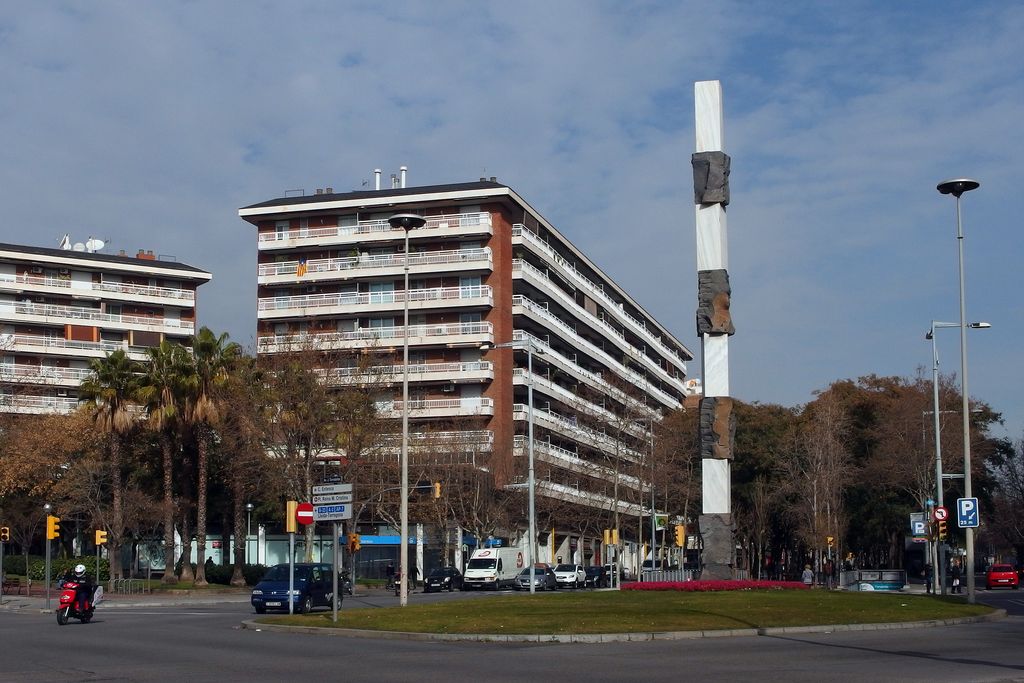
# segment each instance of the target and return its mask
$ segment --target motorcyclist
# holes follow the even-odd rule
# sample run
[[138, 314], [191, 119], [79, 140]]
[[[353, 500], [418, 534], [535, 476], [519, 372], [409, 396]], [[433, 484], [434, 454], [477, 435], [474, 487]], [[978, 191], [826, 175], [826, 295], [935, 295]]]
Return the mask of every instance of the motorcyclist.
[[77, 564], [74, 568], [67, 571], [63, 579], [64, 582], [71, 581], [77, 583], [76, 594], [76, 600], [80, 610], [84, 610], [87, 604], [92, 604], [93, 588], [84, 564]]

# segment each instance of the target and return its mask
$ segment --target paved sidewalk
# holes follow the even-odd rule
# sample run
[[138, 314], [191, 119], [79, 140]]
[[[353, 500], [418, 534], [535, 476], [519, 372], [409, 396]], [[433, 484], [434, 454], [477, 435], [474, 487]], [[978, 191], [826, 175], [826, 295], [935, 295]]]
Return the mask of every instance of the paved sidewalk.
[[[249, 604], [250, 596], [250, 589], [234, 591], [229, 590], [159, 591], [148, 593], [122, 594], [106, 592], [97, 610], [156, 607], [223, 604], [227, 603], [242, 604]], [[33, 595], [2, 595], [0, 610], [11, 610], [46, 611], [46, 595], [33, 591]], [[55, 589], [50, 592], [50, 611], [55, 611], [59, 603], [60, 590]]]

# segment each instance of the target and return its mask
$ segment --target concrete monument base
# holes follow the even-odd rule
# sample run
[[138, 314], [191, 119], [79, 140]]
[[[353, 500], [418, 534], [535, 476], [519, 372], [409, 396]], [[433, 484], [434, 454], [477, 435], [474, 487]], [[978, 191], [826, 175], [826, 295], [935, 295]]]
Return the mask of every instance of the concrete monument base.
[[700, 580], [730, 580], [734, 578], [733, 567], [735, 562], [734, 551], [735, 547], [734, 538], [734, 528], [731, 514], [702, 514], [699, 519], [700, 531], [703, 542], [703, 566]]

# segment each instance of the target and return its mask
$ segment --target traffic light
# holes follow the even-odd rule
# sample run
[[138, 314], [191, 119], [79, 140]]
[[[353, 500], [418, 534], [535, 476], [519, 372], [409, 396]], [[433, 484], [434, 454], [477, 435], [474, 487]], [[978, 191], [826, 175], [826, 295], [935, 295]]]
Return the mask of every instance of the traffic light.
[[834, 536], [828, 535], [830, 536], [826, 536], [827, 547], [829, 548], [833, 548], [834, 546], [834, 540], [835, 540]]
[[948, 536], [947, 521], [945, 520], [939, 520], [937, 524], [938, 524], [938, 537], [940, 541], [946, 541]]
[[47, 540], [52, 540], [60, 537], [60, 525], [59, 527], [60, 518], [52, 515], [47, 515], [47, 519], [46, 536]]
[[0, 527], [0, 542], [5, 542], [5, 543], [10, 541], [10, 530], [8, 526]]
[[685, 547], [686, 541], [686, 529], [685, 525], [678, 524], [674, 526], [675, 538], [675, 545], [679, 547]]
[[442, 488], [441, 482], [434, 482], [433, 487], [433, 498], [438, 500], [441, 496], [441, 492]]
[[95, 545], [99, 546], [107, 543], [108, 532], [104, 530], [95, 530]]
[[603, 529], [603, 539], [604, 545], [609, 546], [607, 545], [612, 545], [611, 540], [611, 534], [610, 529]]
[[347, 534], [347, 543], [348, 549], [350, 553], [354, 553], [358, 551], [361, 547], [360, 537], [357, 533], [351, 532]]
[[286, 512], [285, 529], [287, 533], [296, 533], [298, 530], [298, 523], [296, 517], [296, 510], [298, 505], [298, 501], [286, 501]]

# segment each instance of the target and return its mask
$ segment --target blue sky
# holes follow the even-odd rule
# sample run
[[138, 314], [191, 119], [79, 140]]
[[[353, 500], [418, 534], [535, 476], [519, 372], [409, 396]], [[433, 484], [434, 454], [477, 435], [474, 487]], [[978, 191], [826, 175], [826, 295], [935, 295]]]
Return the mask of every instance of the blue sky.
[[[993, 329], [969, 334], [970, 392], [1005, 414], [1007, 436], [1018, 439], [1024, 430], [1024, 367], [1013, 350], [1023, 337], [1020, 168], [1024, 150], [1024, 4], [1000, 2], [820, 3], [558, 2], [99, 2], [27, 3], [0, 6], [0, 100], [2, 241], [53, 247], [66, 231], [78, 242], [92, 236], [110, 240], [106, 251], [150, 249], [215, 274], [200, 296], [200, 322], [251, 344], [255, 325], [255, 238], [236, 210], [299, 188], [359, 189], [379, 166], [387, 176], [407, 164], [410, 185], [461, 182], [492, 175], [515, 189], [695, 351], [695, 244], [689, 157], [693, 149], [693, 81], [718, 78], [724, 90], [726, 151], [733, 157], [729, 230], [735, 335], [731, 343], [732, 393], [743, 400], [800, 405], [833, 380], [871, 374], [910, 376], [932, 361], [924, 335], [932, 320], [959, 320], [954, 201], [935, 192], [936, 183], [949, 177], [974, 176], [983, 186], [963, 198], [968, 319], [991, 321]], [[957, 331], [944, 329], [938, 338], [943, 371], [959, 371]]]

